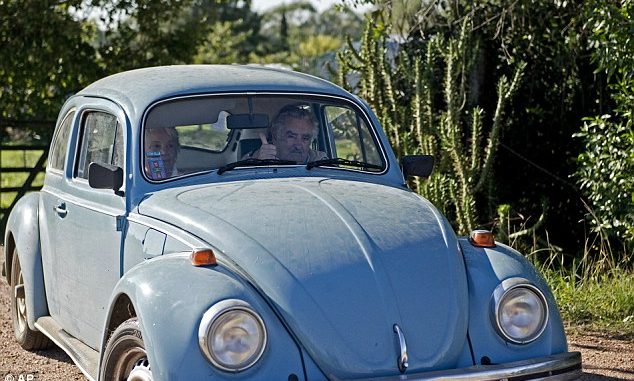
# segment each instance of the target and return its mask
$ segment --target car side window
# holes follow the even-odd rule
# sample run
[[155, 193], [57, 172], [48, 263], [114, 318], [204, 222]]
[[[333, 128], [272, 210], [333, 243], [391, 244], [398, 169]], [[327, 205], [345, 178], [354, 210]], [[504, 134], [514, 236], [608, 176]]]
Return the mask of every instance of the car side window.
[[79, 160], [76, 169], [76, 177], [88, 179], [88, 170], [90, 163], [94, 162], [106, 164], [110, 164], [123, 167], [124, 156], [123, 153], [123, 132], [115, 116], [104, 112], [93, 111], [86, 113], [82, 119], [82, 127], [80, 153]]
[[352, 160], [358, 160], [377, 165], [381, 165], [382, 163], [377, 145], [364, 120], [360, 118], [359, 114], [346, 107], [334, 106], [326, 106], [325, 111], [326, 121], [332, 129], [334, 136], [336, 153], [337, 157]]
[[72, 122], [74, 118], [75, 112], [71, 111], [66, 116], [57, 130], [53, 140], [49, 156], [48, 167], [59, 170], [63, 170], [65, 161]]

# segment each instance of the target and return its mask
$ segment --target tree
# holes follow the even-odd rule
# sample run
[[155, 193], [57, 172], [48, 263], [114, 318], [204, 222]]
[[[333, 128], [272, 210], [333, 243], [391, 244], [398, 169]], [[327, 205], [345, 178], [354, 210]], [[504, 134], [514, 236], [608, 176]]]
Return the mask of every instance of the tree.
[[333, 59], [335, 51], [341, 47], [344, 34], [356, 39], [361, 35], [362, 18], [350, 8], [344, 5], [334, 5], [320, 14], [309, 1], [299, 1], [288, 4], [283, 4], [268, 10], [262, 15], [262, 28], [260, 32], [264, 42], [259, 50], [250, 56], [250, 60], [265, 63], [281, 63], [300, 71], [323, 76], [328, 76], [326, 64]]
[[121, 0], [95, 0], [94, 4], [107, 11], [105, 36], [99, 48], [100, 60], [105, 68], [112, 73], [134, 68], [148, 66], [191, 63], [196, 55], [206, 54], [199, 51], [199, 46], [209, 43], [213, 46], [214, 34], [219, 31], [227, 36], [226, 30], [228, 25], [235, 26], [246, 38], [239, 38], [239, 44], [233, 43], [238, 55], [244, 57], [250, 49], [240, 46], [254, 41], [250, 37], [259, 27], [259, 19], [250, 11], [250, 1], [234, 0], [162, 0], [158, 1], [140, 0], [133, 2]]
[[3, 81], [0, 85], [0, 117], [7, 119], [24, 119], [51, 120], [55, 119], [61, 103], [69, 96], [102, 75], [103, 71], [95, 61], [95, 51], [90, 39], [94, 25], [79, 23], [69, 11], [81, 6], [81, 0], [58, 2], [10, 0], [4, 1], [0, 9], [0, 77]]

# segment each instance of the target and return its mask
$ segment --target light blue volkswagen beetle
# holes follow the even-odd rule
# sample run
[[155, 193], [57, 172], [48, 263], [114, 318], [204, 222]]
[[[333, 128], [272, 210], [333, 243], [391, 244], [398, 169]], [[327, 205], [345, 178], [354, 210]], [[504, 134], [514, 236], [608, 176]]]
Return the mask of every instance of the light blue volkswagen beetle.
[[293, 72], [250, 66], [171, 66], [123, 72], [95, 82], [68, 100], [60, 112], [50, 152], [43, 190], [23, 197], [12, 211], [5, 234], [6, 252], [4, 273], [12, 289], [14, 335], [24, 349], [43, 349], [52, 342], [65, 350], [90, 380], [401, 380], [454, 379], [486, 380], [573, 379], [581, 374], [581, 354], [569, 351], [555, 301], [543, 279], [519, 253], [494, 241], [488, 232], [475, 232], [470, 238], [457, 238], [447, 221], [432, 204], [406, 188], [407, 175], [429, 176], [433, 162], [428, 156], [407, 156], [398, 162], [374, 113], [355, 96], [324, 80]]

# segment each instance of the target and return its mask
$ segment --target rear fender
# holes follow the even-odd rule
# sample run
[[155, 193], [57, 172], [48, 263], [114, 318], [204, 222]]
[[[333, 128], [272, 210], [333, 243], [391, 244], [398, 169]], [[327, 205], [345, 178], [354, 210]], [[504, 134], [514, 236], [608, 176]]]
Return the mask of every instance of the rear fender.
[[[462, 249], [468, 274], [469, 294], [470, 301], [469, 332], [476, 364], [480, 364], [483, 357], [487, 357], [493, 363], [509, 362], [529, 358], [561, 353], [567, 351], [567, 343], [561, 318], [559, 314], [555, 300], [546, 282], [530, 262], [518, 252], [507, 246], [496, 242], [496, 246], [491, 248], [473, 247], [467, 238], [461, 238], [459, 242]], [[549, 312], [549, 319], [545, 329], [541, 336], [531, 343], [525, 344], [516, 344], [505, 341], [496, 331], [491, 321], [491, 300], [494, 289], [504, 280], [515, 277], [524, 278], [540, 289], [547, 301]]]
[[298, 347], [265, 301], [245, 282], [221, 266], [209, 267], [196, 267], [191, 264], [188, 254], [173, 254], [157, 257], [143, 262], [129, 270], [118, 283], [113, 293], [108, 320], [105, 324], [101, 347], [102, 359], [109, 335], [116, 325], [111, 320], [122, 319], [119, 308], [128, 301], [132, 305], [129, 310], [138, 318], [151, 367], [154, 380], [189, 379], [229, 379], [231, 375], [212, 366], [203, 355], [198, 344], [198, 328], [203, 315], [213, 304], [225, 299], [240, 299], [250, 304], [260, 315], [265, 323], [269, 339], [264, 355], [256, 365], [240, 373], [245, 378], [272, 379], [288, 378], [291, 373], [303, 379], [302, 361]]
[[11, 280], [11, 274], [13, 249], [17, 247], [19, 258], [24, 280], [25, 294], [28, 314], [27, 314], [29, 329], [36, 330], [34, 322], [40, 317], [49, 315], [42, 266], [39, 226], [39, 206], [40, 196], [37, 191], [26, 195], [19, 200], [10, 213], [5, 234], [5, 241], [7, 245], [5, 249], [5, 261], [7, 281]]

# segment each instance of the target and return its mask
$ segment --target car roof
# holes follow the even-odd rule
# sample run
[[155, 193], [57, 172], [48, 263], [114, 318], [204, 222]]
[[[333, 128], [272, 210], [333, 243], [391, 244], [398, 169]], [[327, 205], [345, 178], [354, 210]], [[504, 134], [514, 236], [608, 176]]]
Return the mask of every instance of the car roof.
[[289, 92], [303, 92], [336, 95], [350, 97], [348, 92], [329, 82], [313, 76], [288, 70], [266, 67], [259, 65], [175, 65], [144, 68], [118, 73], [96, 81], [81, 91], [76, 95], [83, 96], [107, 98], [120, 104], [130, 113], [135, 114], [142, 113], [146, 107], [158, 100], [185, 95], [218, 92], [248, 92], [252, 91]]

